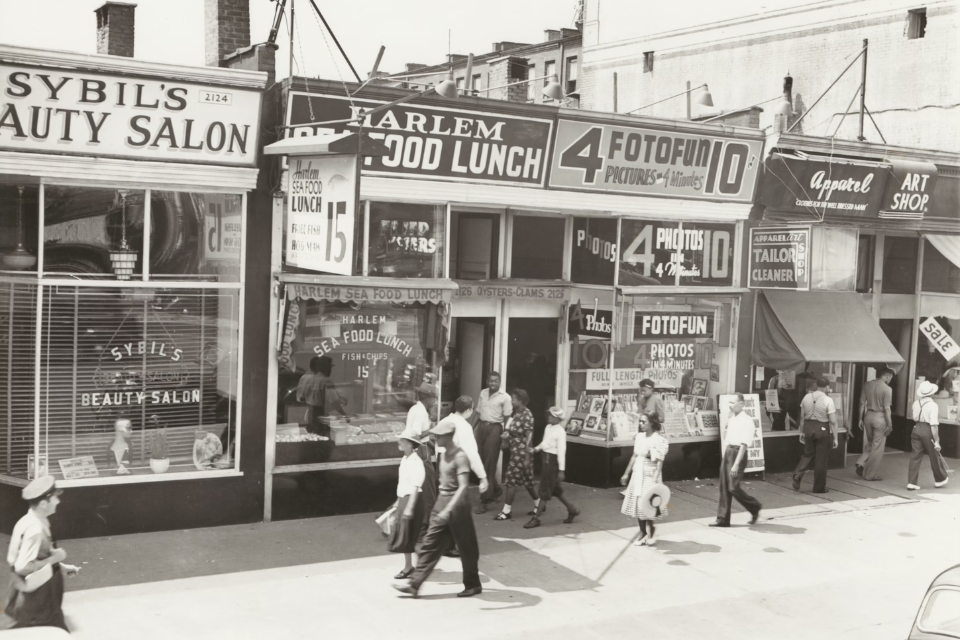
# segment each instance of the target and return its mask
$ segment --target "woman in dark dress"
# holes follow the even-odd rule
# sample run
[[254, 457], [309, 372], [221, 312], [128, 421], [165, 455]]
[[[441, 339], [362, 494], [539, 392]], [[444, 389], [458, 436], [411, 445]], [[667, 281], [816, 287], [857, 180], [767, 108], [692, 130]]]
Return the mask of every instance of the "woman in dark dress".
[[531, 450], [534, 428], [534, 418], [528, 407], [529, 397], [524, 389], [515, 389], [512, 393], [513, 414], [502, 436], [509, 445], [509, 457], [503, 483], [506, 488], [505, 504], [502, 510], [494, 519], [500, 521], [511, 519], [512, 504], [516, 495], [518, 487], [524, 487], [534, 502], [534, 509], [538, 505], [539, 499], [535, 486]]

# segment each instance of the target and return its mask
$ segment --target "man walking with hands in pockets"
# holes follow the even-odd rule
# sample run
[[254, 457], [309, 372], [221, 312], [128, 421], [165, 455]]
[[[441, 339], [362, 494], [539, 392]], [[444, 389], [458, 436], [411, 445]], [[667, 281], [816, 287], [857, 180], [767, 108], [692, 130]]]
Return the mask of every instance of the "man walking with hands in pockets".
[[731, 415], [726, 429], [725, 442], [719, 480], [720, 492], [717, 519], [708, 525], [712, 527], [729, 527], [732, 502], [733, 497], [751, 514], [750, 525], [757, 523], [762, 505], [757, 499], [746, 492], [741, 486], [747, 463], [747, 449], [753, 442], [756, 428], [753, 419], [743, 411], [744, 405], [744, 395], [738, 392], [731, 407]]

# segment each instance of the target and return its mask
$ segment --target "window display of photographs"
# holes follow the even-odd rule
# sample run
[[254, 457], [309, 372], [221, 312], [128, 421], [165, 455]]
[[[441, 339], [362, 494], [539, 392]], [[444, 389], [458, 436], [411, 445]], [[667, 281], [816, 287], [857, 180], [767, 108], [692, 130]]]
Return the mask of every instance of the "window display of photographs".
[[598, 416], [602, 414], [606, 401], [606, 397], [602, 396], [593, 396], [590, 402], [589, 414], [595, 414]]
[[685, 395], [681, 397], [685, 412], [693, 412], [695, 409], [695, 404], [696, 400], [694, 395]]
[[709, 398], [704, 396], [700, 396], [695, 398], [695, 409], [699, 411], [703, 411], [709, 409]]
[[691, 395], [696, 396], [706, 396], [707, 394], [708, 381], [703, 379], [693, 379], [691, 387]]

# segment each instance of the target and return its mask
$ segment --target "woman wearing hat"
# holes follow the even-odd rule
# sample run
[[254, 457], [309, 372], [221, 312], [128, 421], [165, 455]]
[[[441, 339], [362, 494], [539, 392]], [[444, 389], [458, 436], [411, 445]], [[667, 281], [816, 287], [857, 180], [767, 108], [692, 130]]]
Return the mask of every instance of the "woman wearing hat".
[[669, 446], [668, 442], [661, 434], [661, 425], [655, 414], [641, 414], [639, 421], [640, 433], [636, 436], [633, 454], [621, 479], [621, 484], [628, 486], [620, 513], [638, 520], [641, 536], [635, 541], [634, 546], [653, 545], [657, 542], [653, 516], [657, 520], [667, 515], [667, 505], [663, 504], [653, 509], [647, 508], [646, 502], [650, 500], [648, 493], [658, 485], [662, 485], [662, 468]]
[[17, 622], [13, 628], [52, 626], [67, 630], [62, 609], [62, 602], [64, 590], [63, 573], [74, 575], [79, 571], [78, 567], [65, 563], [66, 552], [58, 547], [52, 536], [48, 517], [54, 514], [60, 501], [59, 495], [63, 492], [57, 488], [53, 476], [43, 476], [33, 481], [22, 490], [22, 496], [29, 506], [29, 510], [15, 525], [11, 539], [7, 559], [12, 571], [12, 585], [7, 600], [6, 613]]
[[909, 462], [908, 481], [907, 490], [919, 490], [919, 472], [922, 459], [924, 455], [928, 456], [935, 480], [935, 487], [939, 488], [945, 486], [949, 481], [940, 459], [939, 418], [939, 407], [932, 397], [938, 390], [937, 385], [928, 381], [924, 381], [917, 388], [917, 399], [913, 404], [913, 417], [916, 422], [911, 436], [912, 454]]
[[412, 575], [414, 568], [412, 557], [423, 530], [425, 502], [420, 495], [426, 480], [425, 463], [417, 453], [420, 443], [417, 435], [410, 431], [406, 431], [398, 437], [398, 447], [404, 453], [400, 463], [397, 490], [398, 503], [396, 511], [397, 522], [388, 544], [388, 551], [395, 553], [403, 553], [405, 561], [404, 569], [396, 575], [394, 579], [406, 579]]

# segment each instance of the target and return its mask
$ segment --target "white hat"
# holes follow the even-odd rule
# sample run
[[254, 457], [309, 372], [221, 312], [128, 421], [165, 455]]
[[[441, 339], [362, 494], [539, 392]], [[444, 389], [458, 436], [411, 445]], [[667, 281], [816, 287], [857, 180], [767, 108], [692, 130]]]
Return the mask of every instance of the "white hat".
[[659, 511], [665, 509], [670, 500], [671, 494], [669, 488], [662, 484], [655, 484], [644, 492], [639, 502], [640, 510], [646, 519], [654, 519], [660, 516]]
[[549, 414], [556, 418], [561, 419], [564, 417], [564, 411], [561, 407], [553, 406], [548, 409]]
[[923, 381], [918, 387], [916, 393], [917, 397], [922, 398], [931, 396], [938, 392], [938, 386], [931, 382], [927, 381]]

